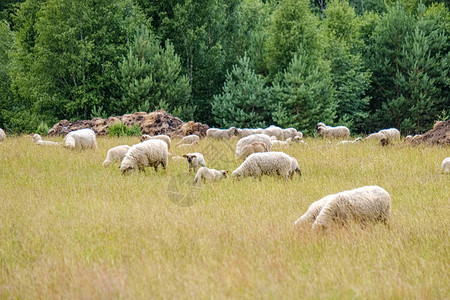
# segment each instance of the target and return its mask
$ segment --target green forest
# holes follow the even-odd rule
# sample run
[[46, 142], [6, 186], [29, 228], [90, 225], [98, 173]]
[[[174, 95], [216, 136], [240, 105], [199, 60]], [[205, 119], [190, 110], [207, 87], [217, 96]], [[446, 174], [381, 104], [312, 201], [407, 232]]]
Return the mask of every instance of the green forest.
[[448, 1], [410, 0], [395, 1], [385, 0], [266, 0], [166, 0], [162, 1], [130, 0], [1, 0], [0, 5], [0, 127], [11, 133], [41, 131], [64, 119], [72, 120], [121, 115], [138, 111], [152, 111], [163, 108], [185, 121], [193, 120], [217, 127], [262, 127], [274, 124], [283, 127], [294, 127], [306, 133], [312, 133], [316, 123], [347, 125], [353, 133], [367, 133], [384, 128], [397, 127], [403, 134], [423, 132], [431, 128], [436, 120], [450, 119], [450, 14]]

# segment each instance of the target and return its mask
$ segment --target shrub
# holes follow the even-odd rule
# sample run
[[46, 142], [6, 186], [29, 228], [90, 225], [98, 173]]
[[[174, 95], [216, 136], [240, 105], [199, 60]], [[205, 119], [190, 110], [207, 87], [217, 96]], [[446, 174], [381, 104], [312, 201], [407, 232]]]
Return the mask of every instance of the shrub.
[[113, 124], [107, 129], [107, 131], [110, 136], [114, 136], [118, 137], [123, 136], [139, 136], [142, 134], [140, 128], [138, 124], [135, 124], [131, 127], [130, 127], [126, 125], [122, 122], [117, 122]]

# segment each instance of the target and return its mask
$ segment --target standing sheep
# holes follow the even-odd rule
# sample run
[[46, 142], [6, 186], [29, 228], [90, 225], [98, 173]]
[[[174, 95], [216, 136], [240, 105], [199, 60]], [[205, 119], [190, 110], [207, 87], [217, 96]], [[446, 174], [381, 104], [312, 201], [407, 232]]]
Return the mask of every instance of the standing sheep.
[[291, 165], [292, 161], [290, 156], [282, 152], [264, 152], [262, 153], [254, 153], [247, 157], [243, 163], [232, 173], [232, 178], [241, 178], [250, 176], [259, 178], [264, 175], [269, 175], [274, 174], [285, 178], [289, 178], [291, 174]]
[[399, 140], [400, 138], [400, 131], [398, 129], [394, 128], [390, 128], [388, 129], [384, 129], [379, 131], [379, 133], [381, 133], [385, 135], [388, 139], [392, 141], [393, 140]]
[[445, 158], [442, 162], [441, 168], [444, 173], [450, 172], [450, 157], [446, 157], [448, 158]]
[[236, 131], [236, 135], [239, 139], [240, 138], [246, 137], [253, 134], [260, 134], [264, 131], [263, 130], [262, 128], [257, 128], [253, 129], [249, 128], [242, 128], [244, 129], [237, 128]]
[[115, 161], [117, 161], [120, 163], [122, 162], [127, 152], [131, 147], [128, 145], [121, 145], [112, 148], [108, 150], [106, 158], [103, 163], [104, 168], [105, 167], [111, 164]]
[[267, 135], [270, 136], [274, 136], [278, 139], [280, 140], [284, 140], [285, 139], [284, 134], [284, 130], [277, 126], [272, 125], [264, 129], [262, 133]]
[[391, 199], [386, 190], [378, 186], [365, 186], [356, 189], [345, 191], [335, 194], [329, 195], [314, 203], [310, 206], [307, 212], [294, 223], [294, 228], [298, 230], [306, 223], [313, 222], [312, 227], [313, 230], [330, 228], [334, 223], [344, 223], [349, 220], [354, 220], [364, 223], [369, 221], [376, 222], [381, 222], [387, 224], [389, 221], [391, 209]]
[[372, 140], [379, 141], [383, 139], [387, 138], [385, 134], [384, 133], [376, 132], [378, 133], [373, 133], [369, 135], [364, 139], [367, 140]]
[[0, 142], [3, 142], [5, 140], [6, 136], [5, 132], [4, 130], [0, 128]]
[[289, 177], [292, 179], [296, 172], [297, 173], [301, 176], [301, 171], [299, 167], [297, 159], [293, 157], [291, 157], [291, 161], [290, 168]]
[[192, 144], [199, 141], [200, 139], [198, 135], [193, 134], [193, 135], [184, 136], [177, 144], [177, 145], [186, 144]]
[[254, 153], [261, 152], [268, 152], [269, 150], [266, 144], [265, 143], [257, 142], [253, 142], [253, 143], [246, 145], [243, 147], [240, 153], [240, 158], [244, 159], [244, 160], [250, 155]]
[[202, 180], [217, 181], [221, 180], [222, 179], [227, 177], [228, 171], [222, 170], [208, 169], [210, 168], [204, 167], [200, 167], [202, 168], [198, 169], [197, 173], [194, 179], [194, 184], [195, 182], [198, 186], [200, 184]]
[[42, 137], [38, 134], [33, 134], [32, 136], [31, 134], [32, 140], [32, 142], [38, 145], [45, 146], [58, 146], [61, 144], [57, 142], [47, 141], [42, 140]]
[[317, 133], [323, 137], [330, 138], [346, 138], [350, 136], [350, 132], [348, 128], [344, 126], [338, 126], [334, 127], [328, 126], [323, 123], [318, 123], [316, 127], [316, 129]]
[[225, 129], [211, 128], [207, 130], [206, 135], [207, 137], [219, 139], [228, 139], [233, 137], [236, 136], [237, 132], [237, 128], [236, 127], [232, 127], [228, 129]]
[[240, 158], [242, 154], [242, 150], [245, 146], [250, 144], [254, 142], [259, 142], [265, 144], [269, 152], [271, 149], [272, 145], [272, 141], [270, 137], [268, 135], [264, 134], [255, 134], [242, 138], [237, 142], [236, 146], [235, 157]]
[[188, 170], [190, 173], [192, 169], [193, 169], [195, 173], [199, 167], [200, 166], [206, 167], [206, 163], [202, 154], [200, 153], [189, 153], [182, 156], [187, 159], [188, 165]]
[[65, 148], [73, 150], [74, 149], [87, 149], [92, 148], [96, 150], [98, 149], [97, 145], [95, 132], [92, 129], [86, 128], [82, 129], [81, 129], [69, 132], [66, 136], [64, 140], [65, 142]]
[[140, 139], [141, 142], [152, 139], [159, 139], [164, 141], [168, 144], [168, 148], [170, 148], [171, 144], [171, 138], [167, 135], [159, 135], [151, 136], [147, 134], [143, 134]]
[[136, 168], [140, 171], [145, 171], [145, 167], [149, 166], [153, 166], [156, 173], [159, 165], [165, 170], [168, 163], [168, 147], [167, 143], [161, 140], [157, 139], [152, 139], [138, 144], [133, 145], [127, 152], [122, 162], [120, 167], [122, 174], [126, 174], [128, 172], [133, 172]]

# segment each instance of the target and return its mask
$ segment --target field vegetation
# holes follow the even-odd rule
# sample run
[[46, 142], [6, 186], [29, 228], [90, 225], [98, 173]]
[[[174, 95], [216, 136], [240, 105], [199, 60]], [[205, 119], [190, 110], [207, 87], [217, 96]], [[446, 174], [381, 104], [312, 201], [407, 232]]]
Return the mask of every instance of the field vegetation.
[[[155, 173], [153, 169], [123, 177], [117, 165], [106, 168], [102, 166], [107, 150], [113, 146], [138, 143], [138, 137], [98, 138], [99, 151], [70, 151], [60, 147], [40, 147], [31, 143], [27, 136], [8, 137], [0, 146], [0, 298], [44, 299], [129, 298], [133, 299], [170, 298], [184, 299], [211, 298], [269, 298], [302, 299], [314, 298], [405, 299], [444, 299], [450, 296], [450, 238], [449, 175], [440, 173], [440, 162], [449, 155], [449, 148], [417, 146], [409, 147], [398, 144], [387, 147], [366, 143], [338, 146], [323, 139], [306, 139], [308, 145], [295, 144], [288, 148], [279, 149], [298, 159], [303, 175], [287, 181], [272, 177], [234, 181], [230, 178], [216, 183], [205, 183], [199, 189], [192, 186], [193, 174], [188, 174], [185, 160], [170, 160], [167, 171]], [[307, 230], [299, 233], [294, 232], [292, 223], [307, 210], [311, 203], [327, 195], [366, 185], [379, 185], [388, 191], [392, 198], [392, 214], [389, 226], [375, 225], [362, 228], [355, 224], [318, 234]], [[172, 146], [170, 151], [175, 155], [198, 151], [203, 153], [209, 167], [232, 171], [241, 163], [234, 159], [235, 141], [202, 140], [194, 149], [182, 149]], [[59, 142], [63, 138], [48, 138]]]

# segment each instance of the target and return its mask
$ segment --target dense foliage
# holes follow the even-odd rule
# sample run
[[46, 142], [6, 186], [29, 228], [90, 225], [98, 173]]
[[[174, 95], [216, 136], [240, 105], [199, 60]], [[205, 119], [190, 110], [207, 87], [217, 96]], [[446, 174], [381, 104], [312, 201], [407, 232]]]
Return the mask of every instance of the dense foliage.
[[292, 126], [309, 133], [318, 121], [349, 126], [353, 132], [369, 132], [394, 125], [404, 133], [426, 131], [439, 118], [448, 118], [450, 114], [450, 39], [450, 13], [447, 1], [401, 0], [397, 2], [380, 0], [294, 0], [272, 1], [250, 0], [200, 0], [143, 1], [139, 0], [7, 0], [0, 5], [0, 126], [11, 132], [30, 132], [46, 128], [61, 119], [80, 119], [129, 113], [140, 110], [151, 111], [162, 108], [186, 120], [193, 119], [215, 126], [235, 126], [246, 127], [271, 125]]

